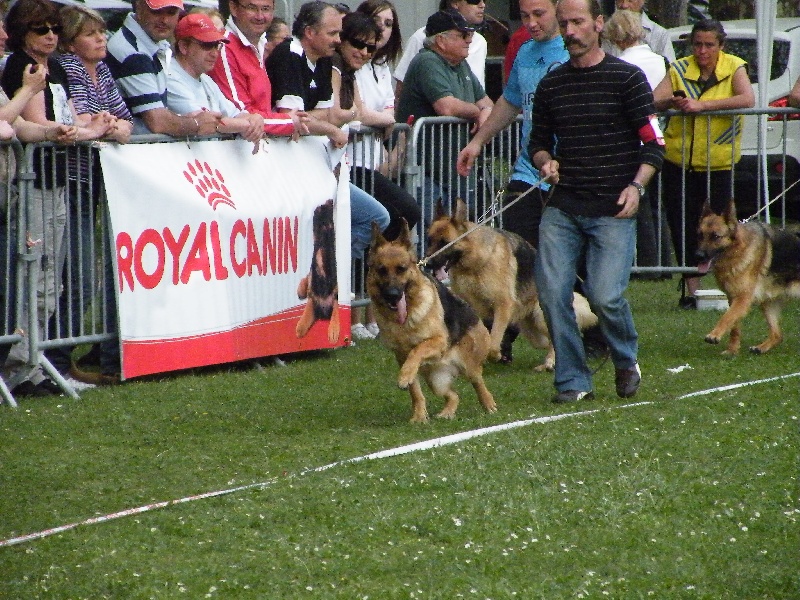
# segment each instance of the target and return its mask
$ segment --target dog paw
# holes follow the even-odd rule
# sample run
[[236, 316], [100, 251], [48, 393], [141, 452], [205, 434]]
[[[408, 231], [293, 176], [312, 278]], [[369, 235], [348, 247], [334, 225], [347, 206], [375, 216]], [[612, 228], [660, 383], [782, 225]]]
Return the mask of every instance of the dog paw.
[[413, 423], [427, 423], [429, 420], [427, 413], [423, 413], [419, 414], [415, 414], [411, 417], [410, 422]]
[[539, 365], [534, 368], [534, 372], [540, 373], [543, 372], [554, 372], [554, 363], [546, 362]]
[[711, 344], [716, 345], [720, 343], [721, 339], [718, 337], [708, 334], [704, 339], [705, 342]]
[[494, 348], [489, 351], [487, 358], [494, 362], [502, 362], [503, 358], [502, 354], [499, 348]]
[[767, 351], [763, 349], [759, 346], [751, 346], [753, 347], [749, 347], [749, 352], [753, 354], [759, 355], [763, 354]]
[[436, 418], [443, 419], [449, 419], [451, 420], [455, 418], [455, 410], [443, 409], [442, 411], [437, 414], [436, 413]]

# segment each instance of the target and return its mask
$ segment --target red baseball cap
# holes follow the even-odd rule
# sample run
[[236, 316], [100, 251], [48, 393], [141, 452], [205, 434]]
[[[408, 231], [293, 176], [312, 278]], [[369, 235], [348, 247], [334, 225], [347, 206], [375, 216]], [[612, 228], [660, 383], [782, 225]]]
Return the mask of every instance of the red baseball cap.
[[160, 10], [166, 8], [173, 7], [182, 10], [184, 9], [183, 0], [145, 0], [145, 2], [152, 11]]
[[225, 31], [218, 29], [212, 20], [208, 15], [201, 13], [192, 13], [181, 18], [176, 27], [175, 32], [175, 38], [179, 39], [192, 38], [202, 42], [217, 42], [222, 41], [227, 43], [225, 36]]

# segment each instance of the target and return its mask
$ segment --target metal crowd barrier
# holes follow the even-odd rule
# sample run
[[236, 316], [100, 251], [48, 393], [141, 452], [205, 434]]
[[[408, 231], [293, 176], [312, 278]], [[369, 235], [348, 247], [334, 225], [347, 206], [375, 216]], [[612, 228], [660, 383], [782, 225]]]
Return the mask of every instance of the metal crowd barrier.
[[[0, 197], [3, 207], [0, 235], [2, 278], [0, 305], [5, 324], [0, 335], [0, 347], [12, 349], [0, 380], [0, 396], [12, 406], [16, 406], [10, 390], [38, 365], [71, 396], [78, 397], [45, 354], [84, 344], [116, 340], [118, 336], [107, 212], [97, 153], [89, 143], [68, 147], [33, 143], [24, 148], [15, 142], [1, 146], [7, 151], [0, 158], [0, 182], [6, 181]], [[350, 155], [354, 165], [372, 166], [399, 183], [419, 201], [423, 216], [414, 233], [420, 256], [425, 252], [425, 233], [434, 216], [437, 199], [444, 198], [446, 208], [458, 196], [467, 201], [472, 219], [482, 221], [493, 212], [502, 188], [507, 184], [519, 149], [521, 117], [485, 146], [470, 177], [462, 178], [455, 171], [456, 156], [468, 141], [470, 124], [457, 118], [419, 118], [412, 127], [399, 123], [385, 140], [383, 131], [364, 128], [352, 134]], [[756, 149], [746, 141], [742, 149], [747, 156], [731, 170], [735, 199], [739, 192], [753, 196], [758, 219], [770, 221], [775, 214], [782, 225], [800, 201], [800, 186], [793, 188], [800, 177], [796, 158], [800, 158], [800, 123], [795, 109], [743, 110], [699, 114], [696, 119], [729, 114], [744, 115], [744, 140], [758, 139], [753, 133], [759, 119], [768, 119], [767, 141], [759, 140]], [[696, 273], [696, 269], [685, 264], [675, 264], [663, 208], [671, 200], [661, 194], [663, 183], [659, 178], [652, 186], [650, 234], [656, 246], [646, 262], [640, 252], [633, 267], [633, 273]], [[353, 306], [367, 305], [364, 263], [353, 266]], [[171, 137], [150, 135], [137, 137], [132, 143], [175, 142]], [[682, 114], [670, 110], [661, 117], [684, 119]], [[493, 226], [502, 226], [502, 216], [489, 222]], [[355, 169], [352, 182], [364, 185]], [[769, 153], [769, 161], [751, 158]], [[14, 359], [18, 369], [8, 370]], [[778, 199], [766, 209], [767, 200]]]
[[[470, 178], [457, 177], [454, 166], [457, 155], [467, 142], [469, 122], [447, 117], [418, 118], [411, 130], [404, 169], [406, 189], [421, 202], [423, 217], [419, 227], [420, 249], [424, 253], [424, 233], [435, 210], [436, 199], [441, 196], [447, 205], [456, 197], [462, 197], [469, 203], [472, 218], [482, 219], [492, 214], [492, 205], [502, 187], [508, 182], [519, 147], [521, 117], [485, 147]], [[708, 119], [721, 115], [744, 115], [743, 158], [731, 169], [732, 185], [737, 206], [754, 204], [752, 213], [740, 216], [749, 216], [759, 210], [756, 218], [776, 221], [785, 226], [791, 203], [800, 204], [800, 186], [791, 188], [800, 178], [789, 144], [795, 144], [797, 158], [800, 158], [800, 122], [793, 120], [799, 117], [797, 109], [754, 109], [731, 111], [716, 111], [700, 114], [694, 117]], [[661, 190], [663, 183], [660, 176], [651, 185], [651, 227], [656, 253], [656, 260], [644, 265], [639, 252], [633, 268], [634, 274], [652, 271], [675, 273], [697, 272], [685, 264], [672, 264], [672, 247], [664, 214], [664, 203], [673, 200], [664, 198]], [[767, 149], [747, 142], [758, 138], [755, 133], [758, 119], [769, 119]], [[676, 111], [667, 111], [662, 118], [682, 118], [688, 127], [689, 118]], [[760, 156], [768, 151], [770, 156], [765, 174], [761, 160], [756, 160], [754, 153]], [[502, 226], [502, 216], [491, 224]], [[433, 194], [424, 186], [433, 183]], [[775, 199], [768, 209], [764, 207], [768, 201]], [[783, 141], [776, 147], [777, 138]]]

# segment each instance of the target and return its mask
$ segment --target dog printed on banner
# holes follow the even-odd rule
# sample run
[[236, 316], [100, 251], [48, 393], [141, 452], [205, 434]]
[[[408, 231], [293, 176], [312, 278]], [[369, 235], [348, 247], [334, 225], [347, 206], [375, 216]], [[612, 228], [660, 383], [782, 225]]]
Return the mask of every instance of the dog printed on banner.
[[298, 298], [307, 300], [304, 310], [296, 327], [297, 338], [303, 338], [308, 332], [316, 321], [328, 321], [327, 335], [329, 343], [334, 344], [338, 341], [340, 334], [340, 322], [335, 244], [334, 207], [333, 199], [331, 199], [316, 207], [313, 216], [313, 253], [309, 274], [300, 281], [297, 290]]

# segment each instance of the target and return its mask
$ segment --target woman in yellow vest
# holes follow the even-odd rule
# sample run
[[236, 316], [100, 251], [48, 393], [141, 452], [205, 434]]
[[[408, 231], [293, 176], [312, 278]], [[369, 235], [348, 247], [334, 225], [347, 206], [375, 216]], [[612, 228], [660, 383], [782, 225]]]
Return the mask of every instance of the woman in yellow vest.
[[[722, 51], [726, 35], [720, 21], [708, 19], [695, 24], [690, 35], [692, 55], [671, 63], [666, 76], [653, 92], [657, 110], [677, 109], [687, 115], [671, 117], [665, 132], [666, 153], [662, 173], [663, 197], [677, 258], [681, 265], [696, 266], [696, 230], [704, 202], [709, 198], [712, 210], [722, 214], [732, 196], [732, 165], [739, 161], [743, 116], [709, 116], [699, 113], [715, 110], [751, 108], [755, 103], [754, 92], [748, 75], [746, 61]], [[699, 276], [684, 277], [685, 287], [679, 305], [683, 308], [696, 308], [695, 292], [699, 284]], [[685, 211], [680, 199], [685, 184]]]

